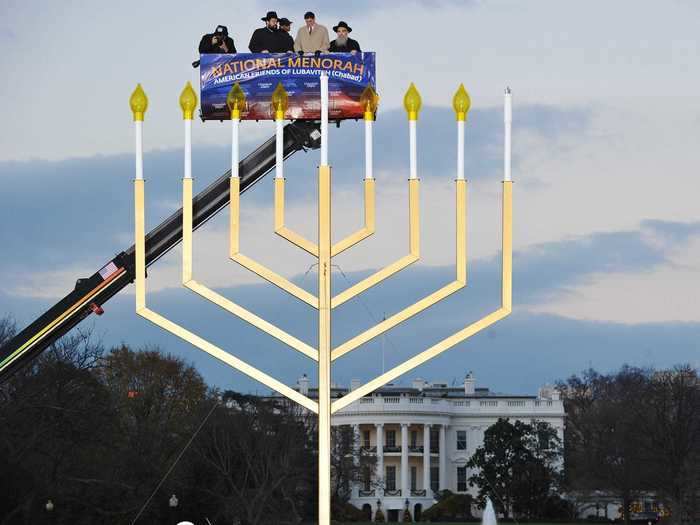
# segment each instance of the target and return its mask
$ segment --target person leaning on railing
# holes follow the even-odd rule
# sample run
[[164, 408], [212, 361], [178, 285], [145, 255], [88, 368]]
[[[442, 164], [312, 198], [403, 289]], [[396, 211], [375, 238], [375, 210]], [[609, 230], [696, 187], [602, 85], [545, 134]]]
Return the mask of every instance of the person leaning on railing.
[[232, 38], [228, 36], [228, 31], [226, 26], [218, 25], [213, 33], [204, 35], [201, 40], [199, 46], [199, 54], [217, 54], [236, 53], [234, 42]]
[[327, 28], [321, 25], [316, 23], [314, 12], [309, 11], [304, 14], [305, 26], [299, 28], [295, 41], [294, 50], [299, 53], [328, 53], [330, 42]]
[[329, 51], [332, 53], [339, 52], [349, 52], [354, 54], [362, 51], [361, 50], [359, 43], [348, 36], [352, 29], [352, 28], [348, 26], [346, 22], [340, 21], [337, 25], [333, 27], [333, 31], [336, 32], [337, 38], [330, 43]]

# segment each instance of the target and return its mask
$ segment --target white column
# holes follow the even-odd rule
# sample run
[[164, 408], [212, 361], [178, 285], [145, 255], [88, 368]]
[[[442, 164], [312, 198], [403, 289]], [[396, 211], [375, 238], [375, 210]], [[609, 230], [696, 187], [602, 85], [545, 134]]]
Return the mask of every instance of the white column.
[[192, 178], [192, 163], [191, 159], [192, 143], [192, 120], [188, 119], [184, 119], [185, 135], [184, 168], [184, 178]]
[[407, 498], [410, 496], [408, 467], [408, 423], [402, 423], [401, 428], [401, 494], [403, 498]]
[[423, 488], [427, 497], [431, 496], [430, 487], [430, 425], [425, 424], [423, 430]]
[[440, 425], [439, 442], [439, 490], [441, 491], [447, 489], [446, 482], [446, 461], [447, 457], [446, 442], [446, 425], [442, 424]]
[[134, 122], [135, 130], [135, 148], [136, 152], [135, 157], [135, 179], [139, 180], [143, 180], [143, 121], [137, 120]]
[[409, 120], [409, 138], [410, 154], [409, 163], [410, 167], [409, 176], [410, 179], [417, 179], [417, 141], [416, 120]]
[[504, 95], [504, 119], [505, 129], [504, 152], [504, 181], [511, 181], [511, 137], [512, 115], [512, 96], [510, 88], [506, 88]]
[[373, 120], [365, 120], [365, 179], [373, 179]]
[[232, 143], [231, 154], [231, 177], [238, 178], [239, 176], [239, 122], [240, 122], [238, 118], [231, 118], [231, 139]]
[[326, 72], [322, 72], [320, 77], [321, 97], [321, 165], [324, 166], [328, 165], [328, 113], [329, 103], [328, 80], [328, 75]]
[[280, 179], [284, 178], [283, 165], [284, 157], [283, 159], [284, 143], [284, 120], [276, 120], [276, 150], [275, 177]]
[[[376, 430], [376, 481], [383, 480], [385, 476], [384, 471], [384, 467], [383, 446], [384, 442], [383, 431], [383, 425], [384, 424], [380, 423], [375, 424]], [[383, 490], [380, 486], [377, 490], [377, 496], [383, 496]]]

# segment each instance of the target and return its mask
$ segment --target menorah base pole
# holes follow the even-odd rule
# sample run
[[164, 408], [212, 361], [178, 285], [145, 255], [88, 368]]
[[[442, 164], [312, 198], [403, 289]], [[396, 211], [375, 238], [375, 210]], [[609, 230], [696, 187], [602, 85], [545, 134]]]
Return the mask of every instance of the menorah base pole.
[[318, 282], [319, 301], [318, 308], [319, 318], [318, 327], [319, 333], [318, 400], [319, 486], [318, 492], [319, 502], [319, 525], [330, 525], [331, 515], [331, 481], [330, 477], [331, 431], [331, 404], [330, 399], [331, 365], [331, 255], [332, 248], [331, 229], [331, 173], [329, 165], [321, 165], [319, 169], [318, 192]]

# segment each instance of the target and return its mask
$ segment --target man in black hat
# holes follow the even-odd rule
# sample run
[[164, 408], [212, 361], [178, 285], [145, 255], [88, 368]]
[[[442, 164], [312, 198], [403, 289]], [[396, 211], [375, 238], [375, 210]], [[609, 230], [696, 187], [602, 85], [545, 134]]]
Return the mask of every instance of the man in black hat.
[[252, 53], [272, 53], [283, 52], [282, 47], [282, 40], [279, 35], [279, 31], [277, 27], [278, 23], [278, 17], [276, 11], [268, 11], [265, 17], [260, 18], [266, 23], [264, 27], [256, 29], [252, 35], [249, 45], [249, 48]]
[[333, 27], [333, 31], [336, 32], [337, 38], [330, 43], [329, 51], [332, 53], [349, 52], [354, 54], [361, 51], [359, 43], [355, 40], [349, 37], [349, 33], [352, 32], [352, 28], [348, 26], [346, 22], [340, 21], [337, 25]]
[[201, 40], [199, 46], [199, 54], [217, 54], [236, 53], [233, 39], [229, 37], [227, 27], [222, 25], [218, 25], [213, 33], [204, 35]]
[[282, 17], [284, 18], [279, 19], [279, 29], [278, 36], [281, 42], [280, 48], [282, 48], [282, 52], [294, 52], [294, 40], [289, 33], [290, 33], [291, 27], [292, 22], [286, 18]]

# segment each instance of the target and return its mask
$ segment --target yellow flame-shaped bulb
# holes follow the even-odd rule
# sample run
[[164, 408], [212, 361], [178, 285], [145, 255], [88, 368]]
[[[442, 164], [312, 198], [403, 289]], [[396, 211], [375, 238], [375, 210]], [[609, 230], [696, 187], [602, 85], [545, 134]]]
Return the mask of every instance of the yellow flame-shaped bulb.
[[244, 109], [246, 101], [246, 97], [244, 92], [238, 83], [235, 83], [232, 87], [227, 96], [226, 102], [231, 114], [231, 119], [240, 119], [241, 111]]
[[197, 96], [189, 80], [181, 93], [179, 99], [179, 103], [183, 113], [183, 120], [192, 120], [198, 101]]
[[378, 107], [379, 97], [375, 90], [369, 84], [363, 91], [360, 97], [360, 102], [363, 108], [364, 114], [364, 120], [373, 120]]
[[457, 121], [467, 121], [467, 115], [471, 105], [470, 97], [463, 84], [460, 84], [459, 88], [454, 95], [452, 103], [456, 116]]
[[148, 107], [148, 98], [139, 82], [131, 95], [129, 102], [134, 121], [143, 121], [145, 113]]
[[421, 108], [422, 102], [420, 94], [413, 83], [411, 83], [404, 97], [404, 107], [408, 115], [409, 121], [413, 121], [418, 120], [418, 115]]
[[288, 95], [281, 82], [279, 82], [272, 95], [272, 105], [275, 112], [275, 120], [283, 120], [286, 111], [288, 106]]

